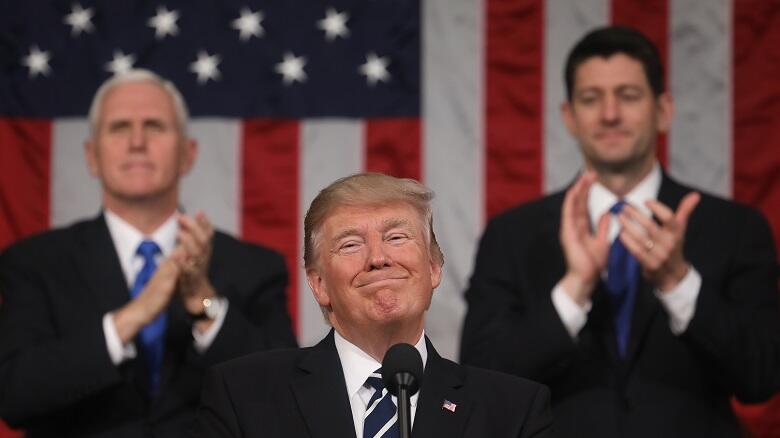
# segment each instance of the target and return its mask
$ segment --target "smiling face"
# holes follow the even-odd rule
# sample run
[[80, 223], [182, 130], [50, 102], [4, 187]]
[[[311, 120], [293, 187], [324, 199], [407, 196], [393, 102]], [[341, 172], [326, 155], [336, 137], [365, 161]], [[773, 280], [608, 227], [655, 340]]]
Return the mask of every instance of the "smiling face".
[[565, 124], [580, 145], [587, 165], [598, 172], [611, 172], [618, 173], [638, 169], [649, 169], [654, 163], [658, 133], [667, 131], [671, 118], [672, 107], [670, 98], [666, 92], [657, 97], [653, 93], [641, 63], [625, 54], [618, 53], [606, 58], [595, 56], [585, 61], [576, 68], [571, 101], [564, 104], [562, 110]]
[[158, 85], [148, 81], [122, 83], [109, 90], [103, 100], [93, 136], [86, 144], [87, 161], [92, 174], [100, 179], [103, 187], [104, 204], [109, 207], [121, 203], [163, 199], [175, 205], [178, 201], [178, 179], [189, 171], [194, 161], [196, 150], [195, 142], [183, 137], [182, 128], [178, 124], [172, 98]]
[[406, 203], [399, 202], [391, 204], [354, 206], [342, 205], [334, 207], [317, 232], [317, 260], [307, 271], [308, 281], [319, 304], [328, 309], [329, 321], [338, 332], [349, 339], [351, 334], [388, 326], [422, 332], [424, 314], [430, 305], [433, 289], [438, 286], [441, 276], [441, 265], [433, 260], [423, 231], [424, 224], [416, 210]]

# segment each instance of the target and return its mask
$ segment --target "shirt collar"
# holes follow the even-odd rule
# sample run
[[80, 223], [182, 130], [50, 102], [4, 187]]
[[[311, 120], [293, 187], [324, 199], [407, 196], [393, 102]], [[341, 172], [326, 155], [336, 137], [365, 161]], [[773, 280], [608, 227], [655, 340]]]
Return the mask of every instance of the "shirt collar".
[[153, 240], [160, 248], [163, 257], [168, 256], [174, 249], [176, 242], [176, 235], [178, 230], [177, 213], [175, 213], [170, 217], [149, 236], [145, 236], [142, 232], [113, 212], [105, 208], [104, 214], [109, 232], [115, 247], [124, 273], [129, 284], [131, 283], [135, 273], [132, 268], [137, 249], [140, 244], [143, 240]]
[[[356, 346], [341, 336], [338, 332], [334, 330], [334, 340], [344, 373], [347, 390], [350, 400], [361, 389], [370, 375], [377, 369], [381, 367], [380, 363]], [[425, 341], [425, 334], [424, 330], [414, 347], [417, 349], [421, 356], [424, 368], [427, 362], [427, 349]]]
[[[645, 201], [651, 199], [656, 199], [659, 192], [662, 179], [662, 173], [659, 164], [656, 162], [651, 170], [646, 177], [642, 180], [624, 197], [624, 201], [632, 205], [647, 216], [652, 216], [652, 212], [645, 206]], [[596, 182], [591, 186], [588, 198], [588, 211], [591, 224], [595, 227], [600, 217], [605, 213], [620, 199], [599, 182]], [[617, 233], [618, 228], [614, 226], [610, 226], [610, 239], [614, 238]]]

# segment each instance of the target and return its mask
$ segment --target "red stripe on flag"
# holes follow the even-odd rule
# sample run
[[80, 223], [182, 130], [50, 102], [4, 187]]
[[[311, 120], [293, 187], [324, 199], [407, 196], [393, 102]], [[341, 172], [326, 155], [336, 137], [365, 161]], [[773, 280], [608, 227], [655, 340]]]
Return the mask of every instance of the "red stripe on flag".
[[[662, 62], [665, 67], [665, 84], [668, 91], [670, 85], [668, 80], [669, 62], [669, 0], [613, 0], [611, 9], [612, 23], [616, 25], [630, 26], [642, 32], [658, 47]], [[664, 168], [668, 164], [667, 137], [665, 133], [658, 138], [658, 158]]]
[[[780, 143], [780, 80], [780, 45], [780, 3], [760, 0], [743, 0], [733, 4], [733, 140], [733, 194], [735, 199], [758, 208], [767, 216], [772, 227], [776, 243], [780, 237]], [[742, 406], [735, 403], [735, 411], [756, 437], [778, 437], [780, 429], [780, 396], [776, 396], [763, 405]]]
[[0, 250], [17, 239], [48, 228], [50, 221], [50, 186], [51, 134], [52, 130], [50, 121], [0, 118]]
[[543, 105], [542, 98], [543, 80], [544, 2], [533, 0], [487, 0], [486, 27], [485, 115], [485, 167], [486, 177], [485, 186], [486, 212], [489, 217], [517, 203], [538, 197], [542, 192], [543, 171], [542, 162], [543, 158], [542, 141]]
[[280, 251], [285, 257], [290, 279], [287, 291], [288, 307], [297, 334], [298, 326], [298, 275], [300, 265], [298, 236], [299, 162], [299, 125], [297, 121], [285, 121], [265, 119], [246, 120], [243, 125], [242, 147], [241, 230], [243, 238], [249, 241], [262, 244]]
[[394, 119], [373, 119], [365, 121], [365, 163], [364, 168], [368, 171], [384, 173], [398, 177], [413, 178], [419, 180], [421, 175], [421, 155], [420, 151], [421, 137], [421, 124], [419, 118], [398, 118]]

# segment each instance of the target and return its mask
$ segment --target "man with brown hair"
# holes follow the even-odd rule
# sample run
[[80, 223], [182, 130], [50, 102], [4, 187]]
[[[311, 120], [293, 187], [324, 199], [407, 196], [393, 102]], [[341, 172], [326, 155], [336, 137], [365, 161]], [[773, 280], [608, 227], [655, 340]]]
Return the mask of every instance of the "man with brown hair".
[[491, 219], [483, 235], [466, 299], [469, 307], [462, 336], [462, 361], [538, 380], [551, 387], [556, 433], [563, 437], [737, 437], [739, 427], [729, 405], [732, 395], [747, 402], [765, 400], [780, 387], [780, 338], [776, 262], [773, 240], [766, 220], [757, 211], [683, 186], [663, 172], [656, 158], [658, 136], [669, 128], [674, 110], [670, 94], [664, 89], [663, 70], [657, 50], [645, 36], [630, 28], [608, 27], [594, 30], [582, 38], [569, 54], [565, 74], [568, 99], [562, 106], [563, 121], [580, 146], [586, 167], [569, 189], [517, 207]]

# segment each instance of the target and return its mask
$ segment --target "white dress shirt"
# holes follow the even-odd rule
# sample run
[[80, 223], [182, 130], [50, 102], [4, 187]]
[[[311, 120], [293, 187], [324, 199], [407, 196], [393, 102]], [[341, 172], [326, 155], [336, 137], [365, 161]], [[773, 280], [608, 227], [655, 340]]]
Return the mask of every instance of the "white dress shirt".
[[[375, 390], [365, 386], [365, 382], [372, 373], [383, 365], [359, 348], [342, 337], [338, 332], [334, 330], [334, 336], [335, 344], [340, 360], [345, 378], [345, 382], [353, 416], [353, 420], [357, 437], [363, 437], [363, 422], [368, 403]], [[425, 341], [424, 331], [420, 338], [414, 346], [421, 355], [424, 368], [427, 362], [427, 350]], [[410, 397], [411, 420], [413, 425], [419, 392]], [[393, 396], [393, 402], [398, 405], [397, 398]]]
[[[155, 257], [158, 264], [173, 252], [176, 244], [176, 237], [178, 230], [177, 214], [173, 215], [168, 219], [149, 236], [146, 236], [119, 216], [109, 210], [105, 210], [104, 215], [129, 291], [135, 282], [135, 278], [144, 265], [143, 257], [136, 253], [138, 247], [143, 240], [153, 240], [159, 247], [162, 252]], [[114, 364], [118, 365], [137, 356], [137, 350], [133, 343], [122, 344], [113, 320], [113, 312], [107, 312], [103, 318], [103, 326], [106, 343], [110, 358]], [[201, 353], [208, 349], [222, 326], [228, 307], [228, 303], [226, 297], [219, 297], [219, 313], [207, 331], [201, 334], [193, 327], [194, 348]]]
[[[701, 275], [691, 266], [686, 275], [672, 290], [663, 293], [654, 289], [654, 293], [669, 315], [669, 323], [672, 333], [678, 335], [685, 331], [694, 314], [697, 299], [701, 285]], [[592, 306], [590, 299], [583, 308], [575, 302], [565, 291], [559, 282], [552, 290], [552, 302], [571, 337], [575, 339], [587, 321], [587, 315]], [[656, 162], [651, 172], [632, 190], [623, 199], [642, 213], [650, 217], [653, 213], [645, 206], [645, 201], [652, 199], [657, 199], [662, 179], [660, 165]], [[595, 226], [602, 215], [608, 210], [620, 199], [597, 181], [590, 188], [588, 199], [588, 212], [591, 224]], [[611, 215], [608, 237], [611, 244], [619, 234], [621, 227], [615, 215]], [[606, 278], [607, 272], [602, 272], [602, 278]]]

